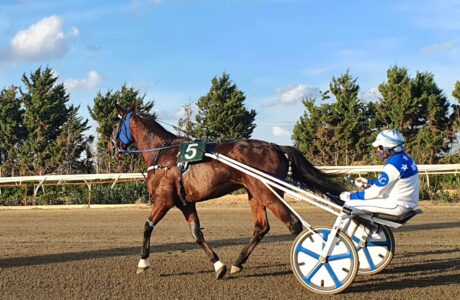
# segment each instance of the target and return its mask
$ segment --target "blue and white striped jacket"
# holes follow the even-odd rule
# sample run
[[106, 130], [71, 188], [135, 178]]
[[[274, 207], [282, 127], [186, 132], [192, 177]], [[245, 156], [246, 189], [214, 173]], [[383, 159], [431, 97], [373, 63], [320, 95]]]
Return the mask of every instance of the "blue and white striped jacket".
[[417, 166], [411, 157], [403, 151], [395, 154], [388, 159], [381, 172], [378, 179], [367, 181], [371, 186], [363, 191], [356, 192], [351, 194], [350, 197], [353, 200], [386, 199], [407, 208], [414, 208], [418, 205], [419, 195], [419, 186], [420, 186]]

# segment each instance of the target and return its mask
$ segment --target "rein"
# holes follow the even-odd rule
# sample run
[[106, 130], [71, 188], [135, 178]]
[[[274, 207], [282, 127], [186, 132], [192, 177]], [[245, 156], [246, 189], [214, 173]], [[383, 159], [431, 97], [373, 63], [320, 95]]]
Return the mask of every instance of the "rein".
[[120, 148], [118, 152], [125, 153], [140, 153], [153, 152], [160, 151], [166, 149], [178, 147], [181, 145], [171, 145], [173, 146], [168, 146], [156, 148], [149, 149], [137, 150], [132, 150], [124, 149]]

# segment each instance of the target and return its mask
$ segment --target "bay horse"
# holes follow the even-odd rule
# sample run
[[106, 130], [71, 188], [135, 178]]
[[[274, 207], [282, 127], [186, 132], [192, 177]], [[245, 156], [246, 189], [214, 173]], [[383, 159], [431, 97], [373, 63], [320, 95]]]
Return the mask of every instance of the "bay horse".
[[[230, 273], [241, 272], [244, 264], [257, 245], [270, 230], [266, 208], [287, 227], [292, 234], [297, 235], [303, 230], [300, 220], [260, 181], [216, 160], [206, 157], [201, 162], [189, 164], [187, 171], [181, 175], [176, 163], [180, 144], [187, 141], [187, 138], [179, 137], [168, 131], [153, 119], [145, 118], [130, 110], [125, 110], [117, 105], [117, 109], [120, 119], [113, 132], [112, 139], [113, 147], [126, 151], [127, 147], [134, 142], [148, 170], [146, 181], [147, 189], [153, 200], [153, 207], [144, 227], [143, 245], [137, 271], [138, 274], [144, 272], [149, 266], [150, 242], [153, 229], [173, 206], [177, 207], [183, 214], [190, 227], [191, 233], [196, 242], [205, 252], [214, 266], [217, 280], [226, 275], [227, 269], [205, 239], [200, 227], [200, 223], [195, 203], [220, 197], [243, 187], [247, 190], [249, 205], [251, 209], [254, 230], [247, 246], [242, 249], [231, 268]], [[280, 146], [263, 141], [249, 139], [221, 143], [213, 146], [212, 151], [229, 157], [278, 178], [286, 179], [290, 165], [293, 179], [306, 184], [309, 189], [322, 193], [329, 193], [337, 197], [345, 188], [334, 182], [330, 176], [317, 169], [295, 148], [288, 146]], [[163, 148], [159, 151], [143, 151], [143, 150]], [[276, 191], [282, 196], [282, 191]]]

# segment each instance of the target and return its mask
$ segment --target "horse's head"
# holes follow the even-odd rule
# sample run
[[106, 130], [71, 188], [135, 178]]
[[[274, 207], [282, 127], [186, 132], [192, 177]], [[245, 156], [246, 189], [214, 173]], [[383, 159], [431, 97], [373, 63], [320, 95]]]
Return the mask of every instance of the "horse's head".
[[126, 151], [129, 146], [134, 142], [131, 131], [131, 127], [130, 123], [132, 115], [134, 114], [130, 109], [126, 110], [116, 104], [116, 108], [118, 113], [118, 117], [114, 120], [115, 122], [113, 128], [111, 140], [111, 144], [109, 145], [109, 149], [112, 154], [116, 159], [120, 153]]

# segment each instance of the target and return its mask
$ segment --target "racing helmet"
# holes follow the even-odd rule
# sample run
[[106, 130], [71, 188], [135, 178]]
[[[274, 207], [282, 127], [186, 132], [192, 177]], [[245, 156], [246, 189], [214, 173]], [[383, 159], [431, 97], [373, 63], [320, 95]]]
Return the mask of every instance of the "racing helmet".
[[388, 150], [392, 150], [395, 152], [399, 152], [403, 151], [404, 143], [405, 140], [403, 136], [398, 130], [388, 129], [389, 130], [384, 130], [380, 132], [377, 136], [375, 140], [372, 144], [373, 147], [383, 147], [383, 149]]

